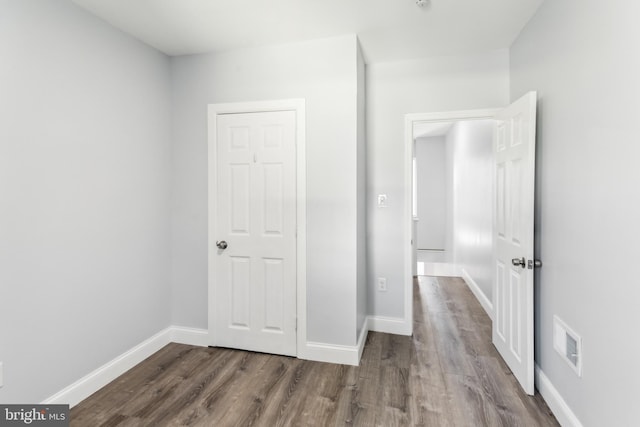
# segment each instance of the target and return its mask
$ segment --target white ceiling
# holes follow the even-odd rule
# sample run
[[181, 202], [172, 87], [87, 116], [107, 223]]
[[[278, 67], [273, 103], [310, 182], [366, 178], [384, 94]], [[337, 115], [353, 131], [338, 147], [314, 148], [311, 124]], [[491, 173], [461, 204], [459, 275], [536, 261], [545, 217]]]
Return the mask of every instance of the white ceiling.
[[104, 20], [169, 55], [180, 55], [229, 50], [239, 48], [299, 41], [348, 34], [358, 34], [367, 63], [421, 58], [436, 55], [451, 55], [505, 48], [509, 46], [543, 0], [431, 0], [427, 6], [418, 7], [414, 0], [260, 0], [252, 1], [230, 0], [71, 0]]

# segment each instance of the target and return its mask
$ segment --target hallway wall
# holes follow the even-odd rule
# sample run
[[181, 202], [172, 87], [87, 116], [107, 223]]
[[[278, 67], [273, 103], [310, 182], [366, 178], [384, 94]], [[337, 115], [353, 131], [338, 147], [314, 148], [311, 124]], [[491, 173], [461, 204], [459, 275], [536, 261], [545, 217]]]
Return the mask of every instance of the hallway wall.
[[492, 301], [493, 253], [493, 191], [494, 173], [493, 134], [494, 122], [490, 120], [478, 120], [476, 121], [461, 121], [454, 124], [447, 136], [447, 144], [452, 144], [454, 192], [453, 196], [454, 211], [453, 216], [454, 225], [453, 236], [455, 252], [455, 263], [460, 274], [466, 274], [476, 283], [488, 301]]

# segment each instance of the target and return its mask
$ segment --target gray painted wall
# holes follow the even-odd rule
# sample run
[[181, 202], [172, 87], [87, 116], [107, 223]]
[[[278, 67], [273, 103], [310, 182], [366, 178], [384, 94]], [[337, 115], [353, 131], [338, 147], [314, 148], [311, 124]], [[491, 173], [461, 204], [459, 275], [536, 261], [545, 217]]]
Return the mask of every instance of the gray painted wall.
[[447, 168], [445, 138], [444, 136], [417, 138], [415, 144], [415, 152], [417, 175], [416, 183], [417, 195], [417, 215], [419, 219], [417, 226], [417, 249], [445, 250], [446, 246], [447, 225], [450, 224], [447, 219], [447, 192], [446, 182]]
[[453, 178], [455, 189], [453, 193], [453, 209], [455, 260], [458, 268], [465, 271], [474, 281], [490, 302], [492, 301], [493, 209], [494, 158], [493, 153], [493, 121], [487, 120], [461, 121], [453, 125], [447, 136], [447, 143], [452, 145]]
[[[613, 0], [605, 4], [593, 1], [546, 1], [511, 48], [511, 96], [513, 101], [529, 90], [539, 91], [539, 114], [537, 147], [536, 230], [536, 255], [545, 263], [536, 276], [536, 361], [584, 426], [629, 426], [638, 424], [640, 409], [637, 400], [640, 377], [636, 364], [640, 350], [637, 330], [640, 320], [638, 280], [633, 268], [636, 259], [640, 258], [640, 201], [638, 160], [640, 156], [640, 52], [638, 48], [640, 3], [624, 0]], [[584, 338], [583, 377], [579, 379], [552, 349], [552, 318], [556, 314]]]
[[0, 243], [0, 361], [4, 362], [4, 385], [0, 390], [0, 403], [34, 403], [44, 399], [170, 325], [169, 246], [169, 208], [170, 82], [168, 58], [117, 31], [67, 1], [2, 1], [0, 19]]
[[306, 98], [307, 208], [307, 337], [309, 341], [345, 345], [356, 345], [357, 315], [357, 154], [357, 38], [352, 35], [300, 43], [241, 50], [218, 54], [172, 57], [173, 97], [172, 265], [172, 284], [173, 324], [207, 329], [207, 105], [214, 103], [239, 102], [296, 98]]
[[[367, 66], [367, 198], [369, 313], [373, 315], [400, 318], [404, 317], [404, 242], [402, 233], [404, 221], [404, 193], [405, 189], [404, 174], [404, 115], [408, 113], [420, 113], [497, 107], [507, 105], [509, 98], [509, 58], [506, 49], [474, 55], [432, 58], [427, 60], [375, 64]], [[378, 276], [388, 278], [388, 292], [378, 292], [375, 281]], [[376, 203], [376, 194], [388, 194], [388, 208], [377, 208]]]

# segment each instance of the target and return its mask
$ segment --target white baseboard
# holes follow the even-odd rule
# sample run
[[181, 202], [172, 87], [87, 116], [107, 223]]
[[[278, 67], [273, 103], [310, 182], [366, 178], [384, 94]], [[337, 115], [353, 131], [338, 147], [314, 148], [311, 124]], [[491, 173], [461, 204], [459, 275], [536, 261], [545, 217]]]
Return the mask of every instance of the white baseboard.
[[208, 329], [201, 329], [185, 327], [180, 327], [174, 326], [169, 329], [171, 329], [171, 342], [196, 346], [206, 347], [210, 345], [209, 338]]
[[[208, 330], [173, 326], [163, 330], [129, 350], [43, 401], [42, 404], [68, 404], [73, 407], [121, 375], [161, 349], [171, 342], [199, 346], [208, 346], [209, 342]], [[368, 318], [364, 323], [356, 346], [345, 346], [312, 342], [307, 342], [304, 353], [299, 358], [317, 361], [358, 366], [362, 355], [370, 324]]]
[[43, 401], [42, 404], [68, 404], [73, 407], [97, 391], [171, 342], [200, 346], [207, 346], [208, 332], [201, 329], [178, 327], [170, 327], [163, 330], [129, 350]]
[[366, 318], [359, 335], [356, 346], [349, 346], [316, 342], [308, 341], [300, 347], [297, 357], [301, 359], [329, 363], [358, 366], [363, 352], [369, 330]]
[[535, 369], [536, 383], [538, 390], [562, 427], [582, 427], [582, 424], [554, 386], [538, 365], [536, 364]]
[[492, 303], [482, 291], [476, 282], [471, 277], [464, 268], [461, 271], [462, 277], [485, 311], [489, 317], [489, 318], [493, 320], [493, 314], [494, 312]]
[[367, 316], [367, 322], [369, 331], [409, 336], [412, 334], [412, 325], [407, 322], [404, 318], [394, 318], [378, 316]]
[[68, 404], [72, 407], [76, 405], [80, 402], [106, 385], [168, 344], [171, 340], [171, 328], [167, 328], [159, 332], [153, 336], [102, 366], [55, 394], [43, 401], [42, 404]]
[[456, 264], [452, 263], [428, 262], [423, 262], [422, 274], [420, 271], [420, 267], [418, 273], [420, 275], [434, 276], [447, 277], [460, 277], [460, 270]]
[[361, 352], [358, 346], [347, 346], [314, 342], [307, 341], [303, 355], [302, 353], [297, 356], [302, 359], [330, 363], [358, 366]]

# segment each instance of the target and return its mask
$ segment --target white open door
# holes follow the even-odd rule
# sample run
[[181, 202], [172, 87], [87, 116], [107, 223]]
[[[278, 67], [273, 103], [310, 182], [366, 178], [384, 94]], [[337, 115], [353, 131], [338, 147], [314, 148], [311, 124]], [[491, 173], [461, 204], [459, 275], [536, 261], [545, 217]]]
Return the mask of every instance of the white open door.
[[215, 185], [217, 190], [215, 205], [216, 212], [211, 238], [217, 240], [213, 255], [215, 283], [214, 289], [215, 345], [276, 354], [296, 356], [296, 111], [271, 111], [263, 112], [218, 115], [216, 126], [216, 164]]
[[496, 115], [497, 128], [495, 134], [496, 209], [494, 214], [495, 252], [494, 304], [493, 343], [524, 389], [530, 395], [534, 394], [534, 321], [533, 317], [534, 301], [534, 196], [535, 162], [536, 92], [530, 92]]

